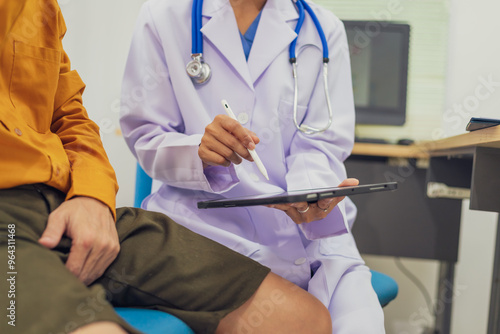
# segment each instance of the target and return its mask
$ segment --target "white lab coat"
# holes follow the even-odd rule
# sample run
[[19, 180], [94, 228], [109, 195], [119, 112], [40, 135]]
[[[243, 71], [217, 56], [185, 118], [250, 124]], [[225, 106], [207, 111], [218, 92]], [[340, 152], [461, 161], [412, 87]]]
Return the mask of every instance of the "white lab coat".
[[[286, 278], [312, 293], [330, 309], [335, 333], [383, 333], [383, 314], [370, 282], [370, 274], [359, 254], [349, 229], [355, 215], [355, 209], [351, 201], [343, 201], [323, 220], [297, 226], [285, 213], [276, 209], [258, 207], [198, 210], [196, 203], [202, 200], [290, 190], [335, 186], [347, 177], [343, 163], [352, 150], [354, 129], [354, 112], [349, 57], [345, 32], [342, 23], [331, 13], [311, 3], [324, 29], [330, 50], [329, 75], [329, 92], [334, 114], [331, 128], [322, 134], [306, 135], [296, 130], [292, 118], [294, 85], [289, 57], [289, 45], [296, 36], [294, 31], [298, 15], [291, 0], [268, 0], [263, 10], [248, 62], [245, 58], [234, 14], [228, 0], [205, 0], [203, 8], [203, 56], [213, 71], [210, 81], [203, 85], [194, 85], [186, 73], [185, 66], [191, 59], [191, 1], [163, 0], [149, 0], [142, 8], [134, 34], [124, 78], [121, 111], [122, 130], [129, 147], [147, 173], [162, 183], [161, 188], [144, 201], [143, 208], [165, 213], [180, 224], [221, 243], [271, 268], [273, 272]], [[206, 126], [219, 114], [224, 114], [221, 99], [228, 101], [240, 122], [260, 137], [256, 150], [268, 171], [270, 181], [265, 180], [254, 163], [245, 161], [239, 166], [203, 168], [197, 151]], [[306, 124], [320, 128], [327, 122], [328, 116], [322, 80], [322, 48], [319, 36], [310, 17], [306, 16], [296, 47], [299, 80], [298, 119]]]

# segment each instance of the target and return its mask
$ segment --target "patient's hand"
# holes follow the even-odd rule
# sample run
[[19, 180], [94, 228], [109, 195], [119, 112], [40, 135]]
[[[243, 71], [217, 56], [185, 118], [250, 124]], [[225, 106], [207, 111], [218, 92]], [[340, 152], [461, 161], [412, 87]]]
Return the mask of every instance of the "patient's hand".
[[72, 239], [72, 244], [66, 266], [70, 271], [84, 283], [88, 285], [102, 275], [107, 268], [116, 258], [120, 249], [119, 241], [114, 219], [108, 207], [104, 203], [89, 197], [75, 197], [63, 203], [49, 215], [47, 226], [38, 242], [49, 248], [55, 248], [60, 241], [63, 234]]

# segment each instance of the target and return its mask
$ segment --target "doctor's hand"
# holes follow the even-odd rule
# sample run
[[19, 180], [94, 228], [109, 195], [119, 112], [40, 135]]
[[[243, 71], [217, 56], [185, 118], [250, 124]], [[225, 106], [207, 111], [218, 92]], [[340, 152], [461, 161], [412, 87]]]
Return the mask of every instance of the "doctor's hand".
[[209, 124], [206, 128], [199, 147], [198, 154], [203, 163], [204, 167], [221, 165], [227, 167], [231, 165], [231, 163], [240, 164], [243, 158], [249, 161], [253, 160], [247, 149], [255, 149], [255, 145], [260, 141], [256, 134], [242, 126], [238, 121], [233, 119], [226, 115], [221, 115], [216, 116], [213, 122]]
[[88, 285], [101, 276], [118, 255], [120, 248], [115, 222], [108, 206], [94, 198], [86, 197], [76, 197], [64, 202], [55, 210], [49, 216], [46, 228], [38, 242], [51, 249], [57, 246], [62, 238], [63, 234], [72, 240], [69, 255], [65, 265], [79, 280]]
[[[268, 207], [275, 208], [284, 211], [296, 224], [309, 223], [313, 221], [324, 219], [335, 207], [339, 203], [346, 197], [336, 197], [323, 199], [315, 203], [309, 204], [306, 202], [301, 202], [286, 204], [269, 205]], [[357, 186], [360, 182], [354, 178], [348, 178], [341, 183], [338, 187]]]

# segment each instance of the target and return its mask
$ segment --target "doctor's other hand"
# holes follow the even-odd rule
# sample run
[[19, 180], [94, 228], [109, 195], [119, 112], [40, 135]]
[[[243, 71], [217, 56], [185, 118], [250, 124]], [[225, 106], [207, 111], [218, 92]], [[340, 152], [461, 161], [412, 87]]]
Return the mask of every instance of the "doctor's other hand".
[[226, 115], [216, 115], [213, 122], [206, 127], [198, 150], [198, 154], [203, 163], [203, 167], [221, 165], [227, 167], [231, 165], [231, 163], [240, 164], [243, 158], [249, 161], [253, 160], [247, 149], [255, 149], [255, 145], [260, 141], [256, 134], [242, 126], [238, 121], [233, 119]]
[[[306, 202], [301, 202], [286, 204], [269, 205], [268, 207], [278, 209], [284, 211], [296, 224], [309, 223], [318, 220], [324, 219], [335, 207], [339, 203], [346, 197], [336, 197], [323, 199], [315, 203], [309, 204]], [[348, 178], [339, 184], [339, 187], [357, 186], [359, 184], [359, 180], [352, 178]]]

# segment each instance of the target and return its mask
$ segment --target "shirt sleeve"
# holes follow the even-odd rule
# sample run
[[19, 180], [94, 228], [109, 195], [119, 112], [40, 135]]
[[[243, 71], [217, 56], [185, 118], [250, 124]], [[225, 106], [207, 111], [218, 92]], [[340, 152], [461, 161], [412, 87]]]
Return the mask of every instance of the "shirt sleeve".
[[[347, 177], [344, 162], [351, 152], [354, 140], [354, 106], [351, 79], [350, 64], [346, 35], [344, 27], [341, 21], [328, 12], [315, 10], [327, 17], [322, 22], [327, 39], [330, 53], [330, 60], [328, 64], [328, 92], [332, 107], [333, 116], [332, 125], [325, 132], [309, 135], [297, 131], [292, 140], [290, 153], [286, 158], [288, 172], [286, 176], [288, 190], [319, 188], [337, 186]], [[319, 239], [346, 233], [349, 229], [349, 224], [346, 215], [345, 201], [341, 201], [326, 218], [306, 224], [299, 225], [307, 239]], [[319, 73], [314, 91], [304, 113], [303, 124], [320, 128], [327, 122], [328, 110], [324, 90], [323, 73]]]
[[[198, 150], [203, 134], [199, 133], [187, 134], [182, 114], [175, 94], [161, 41], [148, 3], [145, 3], [141, 10], [132, 40], [125, 71], [122, 87], [120, 122], [125, 141], [147, 174], [153, 178], [173, 187], [217, 193], [221, 193], [229, 190], [239, 182], [234, 166], [226, 167], [219, 166], [203, 169], [203, 164], [198, 155]], [[202, 121], [206, 115], [197, 115], [193, 109], [191, 117], [199, 117]]]
[[118, 188], [115, 174], [106, 154], [100, 139], [98, 126], [90, 120], [81, 100], [85, 85], [76, 71], [71, 70], [70, 61], [62, 46], [62, 40], [66, 32], [66, 26], [60, 9], [58, 13], [59, 41], [59, 47], [61, 51], [61, 56], [59, 80], [54, 102], [54, 110], [51, 131], [59, 136], [70, 163], [71, 186], [67, 194], [67, 200], [77, 196], [85, 196], [94, 198], [106, 204], [110, 209], [116, 219], [115, 207], [116, 195]]

